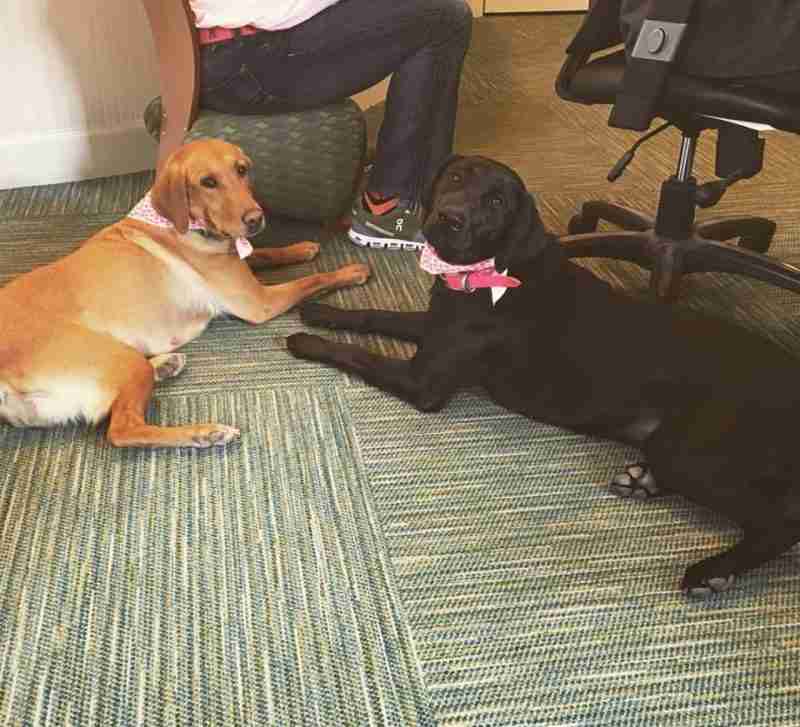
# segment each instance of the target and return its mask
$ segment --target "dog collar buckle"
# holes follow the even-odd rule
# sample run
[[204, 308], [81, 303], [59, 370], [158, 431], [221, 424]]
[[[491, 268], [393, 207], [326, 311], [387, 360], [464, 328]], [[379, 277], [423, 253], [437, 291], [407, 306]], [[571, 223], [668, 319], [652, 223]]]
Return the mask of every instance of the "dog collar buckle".
[[467, 272], [463, 272], [444, 274], [440, 275], [440, 277], [447, 287], [452, 290], [461, 292], [470, 293], [476, 292], [477, 288], [470, 285], [469, 279], [472, 272], [468, 271]]

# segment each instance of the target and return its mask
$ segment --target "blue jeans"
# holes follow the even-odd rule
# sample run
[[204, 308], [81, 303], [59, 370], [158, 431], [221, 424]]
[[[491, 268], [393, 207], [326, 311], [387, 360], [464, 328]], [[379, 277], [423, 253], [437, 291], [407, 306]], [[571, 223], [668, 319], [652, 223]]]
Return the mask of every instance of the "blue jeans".
[[397, 196], [416, 202], [440, 165], [452, 152], [460, 74], [471, 35], [472, 14], [465, 0], [342, 0], [300, 25], [284, 31], [263, 32], [201, 47], [201, 107], [237, 114], [263, 114], [316, 107], [348, 97], [393, 74], [388, 93], [384, 118], [378, 137], [375, 162], [369, 181], [370, 191], [385, 196]]

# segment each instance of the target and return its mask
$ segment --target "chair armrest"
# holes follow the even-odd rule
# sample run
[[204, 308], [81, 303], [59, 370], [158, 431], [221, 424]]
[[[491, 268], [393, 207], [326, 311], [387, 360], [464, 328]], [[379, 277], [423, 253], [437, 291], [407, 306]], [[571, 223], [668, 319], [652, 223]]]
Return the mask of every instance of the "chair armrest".
[[572, 101], [576, 100], [569, 89], [574, 76], [586, 63], [593, 53], [620, 45], [623, 41], [619, 21], [622, 0], [591, 0], [589, 9], [578, 32], [566, 49], [567, 57], [560, 70], [555, 83], [555, 89], [558, 96], [563, 99]]
[[566, 50], [567, 54], [584, 54], [590, 55], [595, 52], [613, 47], [623, 42], [620, 26], [621, 0], [592, 0], [589, 11], [585, 16], [582, 25]]

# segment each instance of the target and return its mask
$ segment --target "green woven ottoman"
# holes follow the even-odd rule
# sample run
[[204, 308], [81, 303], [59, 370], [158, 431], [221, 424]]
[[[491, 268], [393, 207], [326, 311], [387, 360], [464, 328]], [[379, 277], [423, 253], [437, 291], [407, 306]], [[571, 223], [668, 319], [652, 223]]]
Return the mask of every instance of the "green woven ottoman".
[[[232, 115], [202, 109], [186, 137], [187, 141], [203, 138], [220, 138], [239, 146], [252, 158], [255, 167], [254, 190], [256, 197], [276, 214], [302, 220], [327, 222], [341, 216], [348, 208], [364, 166], [366, 147], [366, 126], [363, 114], [355, 102], [348, 100], [307, 111], [261, 115]], [[145, 125], [154, 138], [158, 138], [161, 115], [161, 99], [156, 97], [145, 110]]]

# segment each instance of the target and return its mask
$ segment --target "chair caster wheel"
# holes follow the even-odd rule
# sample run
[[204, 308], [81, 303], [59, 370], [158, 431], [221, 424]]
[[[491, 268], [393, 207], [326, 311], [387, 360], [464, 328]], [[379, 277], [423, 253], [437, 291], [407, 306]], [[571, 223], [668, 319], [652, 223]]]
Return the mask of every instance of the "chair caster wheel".
[[772, 236], [766, 237], [761, 236], [759, 237], [741, 237], [738, 242], [738, 246], [753, 252], [764, 254], [768, 251], [772, 241]]
[[570, 220], [568, 226], [568, 232], [570, 235], [591, 233], [596, 231], [597, 227], [597, 220], [586, 219], [580, 214], [575, 214]]

